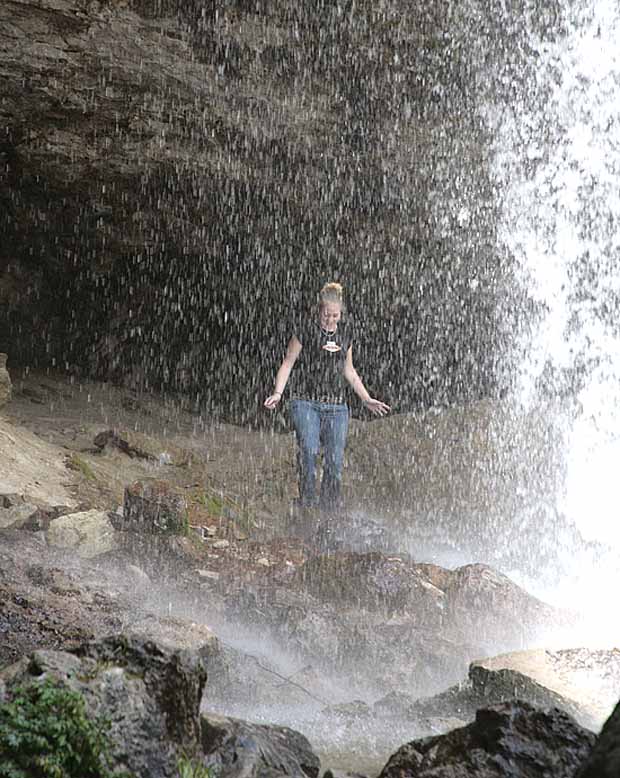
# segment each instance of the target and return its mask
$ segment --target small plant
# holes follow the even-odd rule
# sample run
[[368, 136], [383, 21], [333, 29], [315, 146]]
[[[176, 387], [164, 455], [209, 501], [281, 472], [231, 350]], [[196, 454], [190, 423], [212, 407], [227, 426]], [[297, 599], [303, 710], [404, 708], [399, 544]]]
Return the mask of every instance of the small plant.
[[178, 760], [178, 766], [179, 778], [216, 778], [216, 773], [213, 767], [207, 767], [184, 755]]
[[111, 778], [120, 776], [112, 772], [109, 746], [107, 735], [110, 725], [102, 718], [94, 720], [87, 716], [84, 698], [81, 694], [60, 686], [49, 679], [20, 686], [12, 691], [10, 700], [0, 705], [0, 778]]
[[89, 480], [96, 480], [96, 476], [94, 471], [90, 465], [76, 453], [72, 453], [68, 458], [66, 462], [66, 467], [71, 470], [80, 472]]

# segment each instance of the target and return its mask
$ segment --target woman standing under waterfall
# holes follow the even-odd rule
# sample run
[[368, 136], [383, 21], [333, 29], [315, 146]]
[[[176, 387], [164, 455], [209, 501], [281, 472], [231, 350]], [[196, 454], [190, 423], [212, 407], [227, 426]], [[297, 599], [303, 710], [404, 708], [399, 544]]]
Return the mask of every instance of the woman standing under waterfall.
[[288, 344], [286, 354], [276, 374], [274, 391], [263, 403], [269, 409], [275, 409], [281, 400], [292, 370], [295, 365], [290, 405], [290, 413], [298, 444], [299, 502], [302, 507], [316, 506], [316, 464], [322, 445], [323, 451], [323, 472], [318, 503], [320, 510], [332, 512], [339, 506], [341, 478], [349, 420], [349, 410], [345, 398], [344, 378], [371, 413], [382, 417], [391, 410], [385, 403], [371, 397], [354, 367], [352, 355], [353, 334], [350, 326], [343, 316], [343, 289], [339, 283], [327, 283], [320, 292], [317, 317], [299, 321]]

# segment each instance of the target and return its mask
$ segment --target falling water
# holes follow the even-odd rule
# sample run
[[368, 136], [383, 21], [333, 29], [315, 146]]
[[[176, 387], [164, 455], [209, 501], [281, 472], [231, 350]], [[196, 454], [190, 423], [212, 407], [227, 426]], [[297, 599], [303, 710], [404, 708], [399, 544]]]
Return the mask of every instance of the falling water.
[[[497, 173], [504, 199], [500, 227], [501, 240], [518, 259], [531, 296], [539, 303], [542, 314], [531, 336], [520, 378], [520, 396], [525, 404], [536, 404], [542, 395], [569, 402], [573, 410], [566, 416], [567, 445], [565, 479], [559, 512], [575, 524], [585, 544], [605, 549], [605, 563], [597, 569], [598, 585], [614, 585], [620, 548], [619, 472], [620, 450], [620, 230], [620, 52], [617, 42], [620, 31], [620, 10], [616, 0], [566, 0], [566, 34], [551, 42], [530, 37], [539, 64], [522, 100], [511, 111], [495, 116]], [[588, 568], [570, 595], [591, 596], [594, 571]]]

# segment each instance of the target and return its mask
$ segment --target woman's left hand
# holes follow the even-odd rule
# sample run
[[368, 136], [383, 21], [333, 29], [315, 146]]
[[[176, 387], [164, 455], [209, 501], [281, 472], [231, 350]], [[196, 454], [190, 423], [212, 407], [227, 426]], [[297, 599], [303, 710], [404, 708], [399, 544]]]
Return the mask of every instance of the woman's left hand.
[[369, 411], [375, 415], [380, 416], [385, 416], [391, 409], [391, 407], [381, 401], [371, 398], [363, 403]]

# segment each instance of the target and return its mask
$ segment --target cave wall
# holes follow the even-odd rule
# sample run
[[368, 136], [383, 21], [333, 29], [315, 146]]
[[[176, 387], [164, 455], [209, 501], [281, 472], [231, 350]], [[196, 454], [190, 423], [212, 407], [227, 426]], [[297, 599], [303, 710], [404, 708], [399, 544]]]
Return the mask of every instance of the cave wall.
[[481, 107], [509, 105], [515, 77], [530, 69], [527, 41], [533, 27], [540, 34], [557, 34], [561, 26], [552, 7], [536, 14], [527, 2], [515, 2], [502, 14], [490, 2], [430, 3], [407, 0], [308, 0], [162, 1], [5, 0], [0, 10], [0, 351], [8, 351], [12, 365], [51, 366], [144, 388], [164, 388], [189, 394], [202, 404], [240, 420], [254, 417], [286, 344], [294, 311], [311, 307], [323, 282], [336, 278], [346, 286], [349, 312], [358, 324], [356, 362], [369, 387], [401, 409], [439, 402], [457, 402], [503, 391], [510, 382], [513, 341], [527, 308], [512, 259], [498, 245], [495, 227], [498, 199], [492, 175], [492, 142]]

